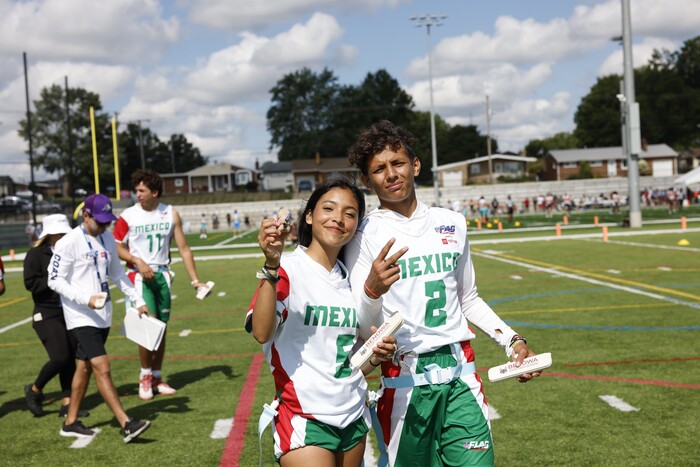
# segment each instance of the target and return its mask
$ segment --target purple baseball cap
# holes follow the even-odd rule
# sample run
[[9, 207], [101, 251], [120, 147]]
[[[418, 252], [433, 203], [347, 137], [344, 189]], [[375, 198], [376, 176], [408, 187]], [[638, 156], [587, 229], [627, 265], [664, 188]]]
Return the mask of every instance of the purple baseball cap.
[[85, 201], [83, 210], [100, 223], [108, 223], [117, 220], [117, 218], [112, 212], [112, 204], [109, 198], [101, 194], [90, 194]]

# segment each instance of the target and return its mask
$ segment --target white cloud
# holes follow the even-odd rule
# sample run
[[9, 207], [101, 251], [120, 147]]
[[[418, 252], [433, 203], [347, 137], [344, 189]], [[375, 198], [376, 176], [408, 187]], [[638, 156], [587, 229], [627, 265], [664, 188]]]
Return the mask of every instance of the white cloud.
[[[649, 38], [645, 38], [641, 44], [634, 44], [632, 48], [633, 67], [637, 68], [647, 64], [655, 49], [660, 51], [665, 49], [672, 51], [680, 47], [672, 41], [667, 39]], [[604, 76], [612, 74], [623, 75], [623, 53], [622, 46], [608, 56], [601, 65], [598, 72], [598, 76]]]
[[334, 50], [331, 46], [342, 34], [342, 30], [336, 20], [331, 16], [319, 13], [312, 16], [306, 23], [293, 25], [290, 29], [270, 38], [243, 33], [241, 42], [211, 54], [201, 68], [194, 70], [186, 77], [185, 82], [193, 99], [199, 102], [228, 104], [240, 100], [263, 99], [267, 98], [269, 90], [283, 74], [305, 66], [313, 67], [354, 56], [352, 49], [347, 46], [336, 49], [341, 52], [340, 57], [327, 51]]
[[295, 21], [310, 13], [332, 9], [339, 9], [345, 12], [364, 11], [374, 11], [384, 6], [395, 7], [407, 0], [354, 0], [350, 2], [343, 0], [248, 0], [194, 0], [189, 2], [190, 18], [193, 22], [220, 29], [225, 29], [237, 31], [256, 31], [288, 21]]
[[162, 18], [162, 8], [157, 0], [120, 0], [101, 2], [90, 0], [36, 0], [20, 2], [3, 1], [0, 5], [0, 54], [19, 54], [25, 50], [32, 59], [87, 60], [105, 63], [112, 63], [126, 60], [133, 61], [148, 61], [159, 57], [167, 47], [178, 39], [180, 26], [178, 18]]
[[[647, 0], [633, 0], [630, 5], [632, 29], [632, 35], [647, 35], [672, 37], [678, 39], [683, 39], [696, 35], [700, 29], [700, 0], [677, 0], [669, 1]], [[622, 34], [622, 8], [620, 0], [609, 0], [592, 6], [577, 6], [569, 21], [573, 32], [581, 36], [606, 40]]]

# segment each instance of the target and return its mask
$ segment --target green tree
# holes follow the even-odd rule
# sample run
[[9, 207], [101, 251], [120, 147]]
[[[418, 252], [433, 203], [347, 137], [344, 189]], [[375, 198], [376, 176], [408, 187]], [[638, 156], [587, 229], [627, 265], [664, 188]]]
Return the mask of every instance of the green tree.
[[279, 147], [279, 160], [306, 159], [311, 158], [318, 152], [324, 152], [324, 138], [327, 134], [326, 130], [331, 127], [335, 104], [340, 90], [336, 77], [330, 70], [326, 69], [319, 73], [315, 73], [306, 67], [296, 72], [285, 75], [270, 91], [272, 95], [272, 104], [267, 113], [267, 128], [271, 136], [271, 149], [275, 146]]
[[[421, 171], [419, 175], [416, 179], [416, 183], [423, 185], [430, 185], [433, 183], [432, 166], [432, 142], [430, 120], [430, 112], [417, 111], [412, 113], [412, 118], [405, 126], [416, 138], [418, 141], [414, 148], [417, 155], [421, 161]], [[447, 143], [450, 128], [449, 124], [436, 114], [435, 120], [437, 155], [437, 165], [441, 165], [445, 163], [441, 152]]]
[[610, 75], [599, 78], [589, 93], [583, 97], [574, 116], [576, 127], [573, 134], [583, 147], [600, 147], [621, 146], [620, 104], [616, 96], [619, 92], [621, 76], [617, 75]]
[[[39, 99], [33, 102], [35, 110], [30, 113], [32, 125], [32, 140], [34, 152], [33, 162], [35, 167], [41, 167], [49, 173], [63, 172], [69, 176], [69, 188], [71, 192], [77, 187], [94, 188], [94, 174], [89, 110], [92, 106], [95, 116], [96, 140], [101, 184], [113, 177], [113, 165], [105, 157], [109, 132], [108, 116], [102, 112], [102, 106], [98, 95], [81, 88], [68, 88], [68, 106], [70, 117], [70, 151], [65, 108], [65, 88], [56, 84], [41, 90]], [[26, 118], [19, 122], [19, 135], [28, 141], [28, 128]]]
[[683, 80], [685, 84], [695, 89], [700, 89], [700, 35], [686, 41], [677, 54], [676, 67], [677, 72]]
[[544, 157], [550, 150], [565, 149], [573, 149], [581, 147], [579, 142], [573, 133], [567, 132], [560, 132], [548, 138], [531, 140], [525, 147], [526, 155], [529, 157], [534, 157], [540, 159]]
[[[445, 140], [439, 141], [438, 142], [440, 148], [438, 152], [440, 165], [472, 159], [478, 157], [487, 155], [488, 136], [480, 134], [476, 125], [456, 125], [449, 128]], [[498, 141], [492, 138], [491, 145], [492, 153], [498, 153]]]

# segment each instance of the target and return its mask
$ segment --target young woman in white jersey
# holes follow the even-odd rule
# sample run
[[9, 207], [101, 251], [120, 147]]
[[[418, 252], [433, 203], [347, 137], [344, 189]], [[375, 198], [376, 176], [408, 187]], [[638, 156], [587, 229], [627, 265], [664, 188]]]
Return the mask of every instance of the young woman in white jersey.
[[[273, 424], [275, 454], [282, 467], [299, 466], [361, 466], [370, 421], [365, 400], [367, 384], [361, 371], [350, 367], [349, 358], [358, 335], [357, 309], [349, 287], [347, 268], [337, 259], [341, 250], [352, 238], [365, 209], [363, 194], [355, 185], [344, 180], [333, 180], [318, 187], [311, 195], [299, 219], [299, 245], [293, 253], [281, 257], [288, 230], [278, 218], [263, 219], [258, 240], [265, 257], [265, 264], [257, 276], [261, 279], [246, 320], [246, 328], [262, 344], [274, 377], [279, 408]], [[393, 338], [386, 338], [374, 350], [374, 354], [362, 370], [367, 373], [390, 357], [395, 349]]]

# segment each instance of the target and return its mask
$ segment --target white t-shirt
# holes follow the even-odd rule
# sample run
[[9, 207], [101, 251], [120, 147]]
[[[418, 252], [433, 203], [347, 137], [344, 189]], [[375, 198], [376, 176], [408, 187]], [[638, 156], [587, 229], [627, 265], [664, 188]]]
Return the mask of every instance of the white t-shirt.
[[[357, 309], [350, 290], [346, 268], [339, 261], [331, 273], [306, 254], [304, 247], [299, 246], [293, 253], [282, 257], [277, 288], [277, 305], [278, 327], [272, 340], [263, 346], [275, 383], [276, 390], [282, 400], [294, 413], [340, 428], [344, 428], [365, 414], [366, 381], [361, 371], [351, 369], [348, 361], [357, 338]], [[246, 328], [251, 331], [253, 309], [257, 296], [257, 291], [246, 318]]]
[[157, 207], [151, 211], [145, 211], [139, 203], [123, 211], [116, 223], [114, 230], [114, 237], [117, 242], [127, 245], [130, 253], [141, 259], [152, 267], [167, 266], [170, 261], [170, 244], [173, 236], [174, 228], [173, 207], [163, 203], [159, 203]]
[[[390, 210], [374, 209], [363, 221], [355, 237], [345, 249], [345, 259], [350, 271], [350, 281], [357, 301], [364, 292], [364, 284], [373, 261], [391, 238], [396, 239], [389, 256], [406, 245], [410, 248], [399, 261], [402, 276], [383, 297], [383, 311], [385, 315], [398, 309], [404, 318], [404, 325], [395, 336], [399, 347], [404, 347], [403, 351], [414, 351], [419, 354], [429, 352], [449, 344], [473, 339], [475, 335], [465, 320], [481, 329], [506, 350], [515, 332], [501, 320], [477, 293], [474, 270], [467, 239], [466, 219], [462, 215], [446, 209], [430, 207], [420, 202], [410, 219]], [[360, 318], [364, 334], [366, 325], [382, 323], [382, 317], [366, 316], [362, 308]], [[503, 334], [496, 334], [498, 328]]]
[[137, 308], [146, 303], [134, 288], [121, 266], [112, 233], [108, 231], [96, 238], [87, 234], [81, 224], [63, 237], [55, 244], [53, 256], [48, 267], [48, 286], [60, 295], [67, 329], [85, 326], [104, 328], [111, 327], [112, 317], [112, 300], [107, 301], [103, 309], [95, 310], [88, 306], [90, 297], [108, 288], [107, 277], [118, 286]]

